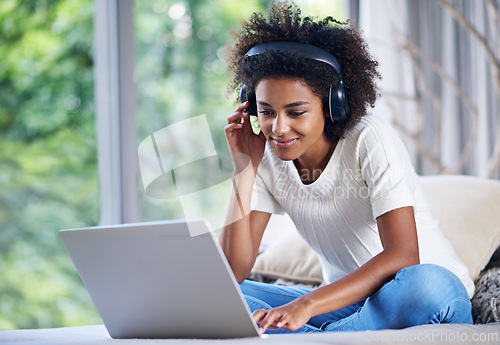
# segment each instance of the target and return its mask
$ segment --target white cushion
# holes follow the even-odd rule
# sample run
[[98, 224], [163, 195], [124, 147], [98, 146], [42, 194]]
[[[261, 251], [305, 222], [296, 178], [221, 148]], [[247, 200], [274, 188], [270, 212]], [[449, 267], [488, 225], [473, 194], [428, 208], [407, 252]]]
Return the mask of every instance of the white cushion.
[[500, 244], [500, 181], [460, 175], [441, 175], [439, 176], [426, 176], [421, 178], [422, 186], [432, 210], [433, 215], [439, 220], [441, 229], [453, 246], [457, 254], [467, 267], [471, 278], [476, 281], [480, 272], [487, 264], [493, 253]]
[[296, 230], [294, 231], [287, 231], [286, 235], [280, 237], [275, 241], [261, 254], [257, 258], [253, 270], [253, 272], [262, 274], [272, 278], [282, 278], [288, 280], [304, 283], [319, 283], [323, 282], [321, 265], [315, 253], [309, 246], [300, 236]]
[[[500, 245], [500, 181], [479, 178], [475, 177], [454, 175], [441, 175], [439, 176], [425, 176], [421, 178], [422, 186], [432, 210], [433, 215], [439, 220], [441, 229], [453, 246], [458, 255], [467, 267], [473, 280], [477, 280], [480, 272], [488, 262], [496, 248]], [[294, 231], [286, 231], [280, 228], [285, 234], [276, 240], [258, 257], [254, 266], [253, 272], [267, 275], [274, 278], [280, 278], [302, 282], [322, 282], [321, 266], [316, 255], [303, 239]], [[285, 226], [291, 226], [287, 222]]]

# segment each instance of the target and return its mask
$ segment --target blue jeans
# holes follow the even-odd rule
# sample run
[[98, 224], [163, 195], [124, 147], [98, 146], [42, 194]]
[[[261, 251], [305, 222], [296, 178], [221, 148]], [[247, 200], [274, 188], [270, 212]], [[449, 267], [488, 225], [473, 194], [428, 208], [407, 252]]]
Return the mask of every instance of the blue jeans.
[[[450, 271], [440, 266], [429, 264], [421, 264], [401, 269], [392, 280], [383, 285], [379, 291], [362, 301], [341, 309], [328, 313], [312, 317], [306, 325], [294, 332], [353, 331], [387, 329], [398, 329], [413, 326], [432, 323], [472, 323], [471, 304], [466, 290], [462, 282]], [[311, 289], [266, 284], [246, 280], [239, 285], [252, 312], [259, 309], [268, 309], [285, 304], [313, 290]], [[291, 333], [287, 330], [269, 330], [265, 333]]]

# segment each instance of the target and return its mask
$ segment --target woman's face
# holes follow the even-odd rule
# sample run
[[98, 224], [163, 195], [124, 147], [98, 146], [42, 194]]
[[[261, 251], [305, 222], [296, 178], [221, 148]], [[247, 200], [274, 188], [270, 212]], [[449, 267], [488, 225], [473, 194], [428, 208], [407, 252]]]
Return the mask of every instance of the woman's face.
[[278, 157], [283, 160], [296, 160], [310, 167], [315, 162], [322, 161], [328, 153], [332, 144], [324, 134], [325, 116], [323, 112], [321, 98], [312, 92], [311, 88], [300, 79], [280, 78], [262, 79], [257, 85], [255, 91], [259, 124], [262, 132], [271, 145]]

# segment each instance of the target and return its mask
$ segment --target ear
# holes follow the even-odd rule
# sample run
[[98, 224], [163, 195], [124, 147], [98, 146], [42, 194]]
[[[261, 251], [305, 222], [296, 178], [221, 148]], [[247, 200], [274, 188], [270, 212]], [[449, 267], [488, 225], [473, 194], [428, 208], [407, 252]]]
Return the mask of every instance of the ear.
[[330, 115], [328, 107], [327, 109], [323, 109], [323, 114], [325, 121], [325, 125], [328, 121], [329, 118], [331, 121], [331, 117]]
[[329, 98], [327, 97], [322, 99], [322, 107], [323, 115], [325, 119], [330, 118], [330, 105]]

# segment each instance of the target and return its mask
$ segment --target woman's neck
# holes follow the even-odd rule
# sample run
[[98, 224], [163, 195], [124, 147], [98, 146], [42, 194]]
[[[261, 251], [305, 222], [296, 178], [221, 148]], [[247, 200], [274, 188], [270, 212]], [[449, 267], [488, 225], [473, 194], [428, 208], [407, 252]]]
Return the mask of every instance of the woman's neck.
[[[301, 181], [305, 184], [310, 184], [317, 180], [326, 167], [335, 149], [337, 142], [333, 142], [328, 140], [327, 144], [324, 149], [320, 148], [315, 153], [314, 157], [300, 157], [294, 160], [293, 162], [299, 174]], [[318, 154], [318, 151], [323, 151], [323, 154]]]

